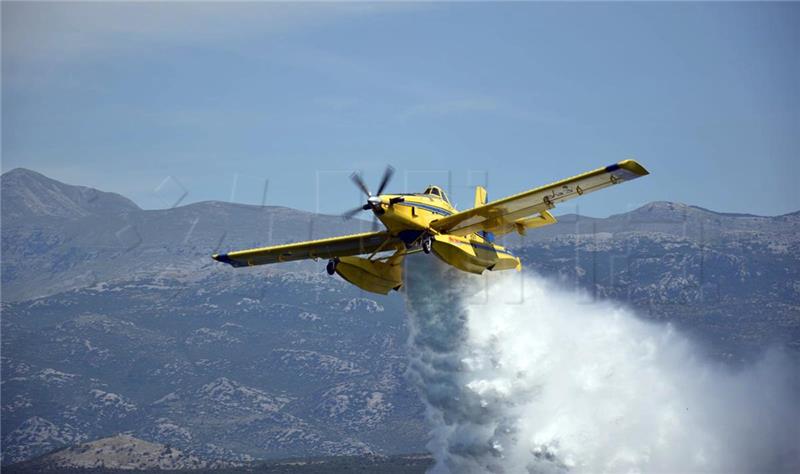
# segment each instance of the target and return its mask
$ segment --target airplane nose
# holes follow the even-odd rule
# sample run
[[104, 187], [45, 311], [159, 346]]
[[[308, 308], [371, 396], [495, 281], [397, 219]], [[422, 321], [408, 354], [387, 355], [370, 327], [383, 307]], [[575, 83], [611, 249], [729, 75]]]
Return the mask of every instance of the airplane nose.
[[386, 212], [383, 201], [379, 196], [373, 196], [368, 199], [369, 204], [372, 209], [373, 213], [378, 216], [382, 215]]

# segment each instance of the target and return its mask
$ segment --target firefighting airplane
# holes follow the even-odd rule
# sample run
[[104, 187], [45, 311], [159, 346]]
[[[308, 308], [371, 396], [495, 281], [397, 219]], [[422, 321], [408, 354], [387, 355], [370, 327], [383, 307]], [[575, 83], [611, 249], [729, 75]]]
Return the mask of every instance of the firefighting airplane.
[[383, 294], [402, 288], [404, 256], [418, 252], [433, 253], [443, 261], [463, 271], [480, 274], [486, 270], [495, 271], [521, 268], [521, 261], [504, 247], [494, 243], [494, 237], [515, 231], [523, 236], [528, 230], [556, 223], [556, 219], [548, 212], [559, 203], [606, 187], [648, 175], [648, 171], [634, 160], [626, 160], [502, 199], [487, 203], [487, 191], [479, 185], [475, 191], [474, 208], [459, 212], [453, 207], [444, 191], [439, 186], [430, 186], [422, 193], [400, 194], [382, 194], [394, 171], [388, 166], [375, 195], [371, 193], [359, 174], [354, 173], [351, 178], [368, 199], [366, 203], [344, 214], [344, 218], [351, 218], [360, 211], [371, 211], [385, 226], [386, 230], [216, 254], [211, 258], [237, 267], [260, 265], [308, 259], [328, 259], [327, 272], [331, 275], [337, 273], [345, 280], [367, 291]]

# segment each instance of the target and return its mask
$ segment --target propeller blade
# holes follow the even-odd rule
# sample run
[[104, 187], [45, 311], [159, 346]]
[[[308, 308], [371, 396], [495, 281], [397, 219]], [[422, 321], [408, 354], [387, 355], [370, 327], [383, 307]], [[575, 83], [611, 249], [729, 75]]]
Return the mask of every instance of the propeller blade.
[[377, 231], [379, 227], [378, 223], [378, 219], [376, 218], [374, 214], [373, 215], [372, 223], [371, 227], [371, 231], [373, 232]]
[[381, 182], [378, 188], [377, 195], [381, 195], [393, 175], [395, 170], [392, 166], [387, 166], [385, 171]]
[[368, 196], [372, 196], [368, 189], [362, 178], [358, 173], [355, 172], [350, 175], [351, 179], [362, 192]]
[[360, 206], [347, 211], [341, 215], [343, 219], [348, 220], [354, 217], [358, 213], [364, 211], [363, 206]]

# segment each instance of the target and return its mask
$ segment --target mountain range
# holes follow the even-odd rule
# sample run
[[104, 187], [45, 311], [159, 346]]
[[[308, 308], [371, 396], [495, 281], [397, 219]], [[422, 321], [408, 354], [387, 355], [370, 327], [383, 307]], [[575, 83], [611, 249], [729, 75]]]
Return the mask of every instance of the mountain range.
[[[119, 435], [172, 447], [182, 460], [233, 462], [302, 456], [410, 453], [424, 451], [427, 433], [421, 403], [405, 378], [405, 307], [402, 293], [379, 298], [324, 273], [324, 262], [302, 262], [237, 270], [210, 260], [215, 251], [280, 243], [369, 230], [369, 223], [280, 207], [204, 202], [162, 210], [143, 210], [122, 195], [61, 183], [29, 170], [15, 169], [0, 176], [2, 259], [2, 463], [24, 461], [61, 448]], [[654, 202], [627, 213], [601, 218], [562, 214], [558, 224], [504, 241], [522, 257], [526, 271], [539, 273], [596, 298], [610, 298], [631, 306], [644, 318], [670, 322], [702, 343], [709, 356], [734, 366], [775, 345], [800, 352], [800, 212], [772, 217], [720, 213], [679, 203]]]

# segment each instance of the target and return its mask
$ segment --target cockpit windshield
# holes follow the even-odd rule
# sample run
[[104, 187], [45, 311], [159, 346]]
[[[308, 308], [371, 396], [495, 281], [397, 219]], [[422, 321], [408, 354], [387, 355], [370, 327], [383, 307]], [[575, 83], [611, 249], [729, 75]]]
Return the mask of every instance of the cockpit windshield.
[[449, 201], [446, 195], [442, 189], [437, 186], [429, 186], [424, 192], [423, 194], [425, 194], [439, 197], [445, 201], [449, 203]]

